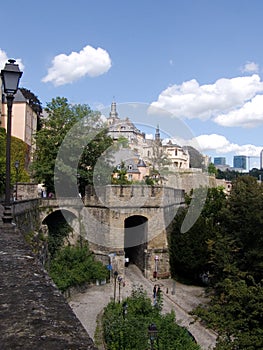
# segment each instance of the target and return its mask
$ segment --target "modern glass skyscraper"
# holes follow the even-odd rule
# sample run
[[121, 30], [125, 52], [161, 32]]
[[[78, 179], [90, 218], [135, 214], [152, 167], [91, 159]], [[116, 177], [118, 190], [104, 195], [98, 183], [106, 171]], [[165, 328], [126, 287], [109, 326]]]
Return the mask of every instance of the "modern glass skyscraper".
[[214, 165], [226, 165], [226, 158], [224, 157], [215, 157], [214, 160]]
[[236, 168], [245, 169], [246, 171], [247, 165], [247, 156], [241, 155], [237, 156], [234, 156], [233, 163], [234, 168]]

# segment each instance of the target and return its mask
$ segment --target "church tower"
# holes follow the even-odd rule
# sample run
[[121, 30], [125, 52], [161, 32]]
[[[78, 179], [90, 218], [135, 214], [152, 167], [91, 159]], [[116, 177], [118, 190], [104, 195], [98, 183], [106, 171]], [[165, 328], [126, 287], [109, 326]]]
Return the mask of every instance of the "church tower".
[[109, 114], [109, 118], [113, 120], [119, 119], [118, 114], [116, 108], [116, 102], [112, 102], [111, 106], [111, 110]]
[[159, 124], [158, 124], [156, 129], [155, 138], [156, 143], [161, 144], [160, 132], [159, 128]]

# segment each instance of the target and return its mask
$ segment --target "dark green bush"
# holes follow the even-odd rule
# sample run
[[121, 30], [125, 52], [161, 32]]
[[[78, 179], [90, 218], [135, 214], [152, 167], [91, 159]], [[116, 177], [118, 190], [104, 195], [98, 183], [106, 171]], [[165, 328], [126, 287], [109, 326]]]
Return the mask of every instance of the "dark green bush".
[[94, 260], [94, 255], [89, 251], [87, 243], [81, 247], [80, 245], [74, 246], [67, 246], [59, 250], [56, 255], [54, 259], [51, 260], [49, 273], [51, 277], [61, 291], [65, 291], [69, 288], [84, 285], [82, 284], [93, 282], [97, 280], [102, 280], [107, 278], [108, 272], [105, 266], [100, 262]]

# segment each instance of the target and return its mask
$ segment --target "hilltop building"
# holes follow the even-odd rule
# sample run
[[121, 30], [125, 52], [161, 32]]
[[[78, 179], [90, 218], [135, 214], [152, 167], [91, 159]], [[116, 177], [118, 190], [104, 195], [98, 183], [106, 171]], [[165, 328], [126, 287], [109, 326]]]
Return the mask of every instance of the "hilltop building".
[[134, 158], [133, 165], [126, 162], [126, 166], [128, 170], [137, 170], [141, 171], [143, 169], [144, 174], [149, 173], [149, 170], [145, 170], [145, 168], [150, 168], [159, 169], [164, 166], [169, 168], [178, 169], [189, 169], [189, 154], [187, 150], [176, 144], [173, 144], [171, 140], [164, 144], [162, 141], [160, 133], [159, 125], [157, 125], [154, 137], [153, 139], [147, 139], [145, 133], [140, 131], [130, 120], [129, 118], [121, 119], [117, 113], [116, 102], [112, 102], [111, 106], [111, 110], [107, 119], [108, 129], [108, 133], [116, 143], [119, 138], [127, 138], [129, 147], [134, 153]]
[[169, 140], [167, 144], [163, 144], [162, 147], [164, 154], [166, 154], [169, 161], [170, 161], [170, 165], [168, 164], [170, 168], [181, 169], [188, 169], [189, 167], [189, 154], [187, 150], [176, 144], [173, 144], [171, 140]]
[[260, 155], [260, 169], [263, 169], [263, 150], [261, 150]]

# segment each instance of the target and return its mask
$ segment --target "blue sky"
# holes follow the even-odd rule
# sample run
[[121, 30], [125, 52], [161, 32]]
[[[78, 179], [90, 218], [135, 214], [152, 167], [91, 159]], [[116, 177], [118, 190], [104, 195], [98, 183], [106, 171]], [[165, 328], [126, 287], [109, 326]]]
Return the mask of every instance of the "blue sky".
[[[232, 165], [233, 154], [242, 154], [256, 158], [263, 147], [262, 135], [263, 131], [263, 28], [262, 22], [263, 0], [136, 0], [130, 1], [110, 0], [55, 0], [51, 1], [15, 0], [11, 3], [6, 1], [1, 4], [1, 19], [0, 64], [2, 68], [8, 57], [17, 59], [24, 73], [20, 85], [29, 89], [36, 94], [44, 106], [53, 98], [59, 96], [67, 97], [70, 103], [86, 103], [94, 109], [108, 107], [114, 98], [117, 105], [132, 102], [146, 104], [170, 112], [170, 118], [159, 116], [158, 121], [162, 130], [170, 132], [176, 140], [175, 121], [178, 117], [191, 130], [203, 153], [212, 156], [226, 156], [228, 164]], [[259, 160], [251, 157], [250, 166], [259, 166]]]

